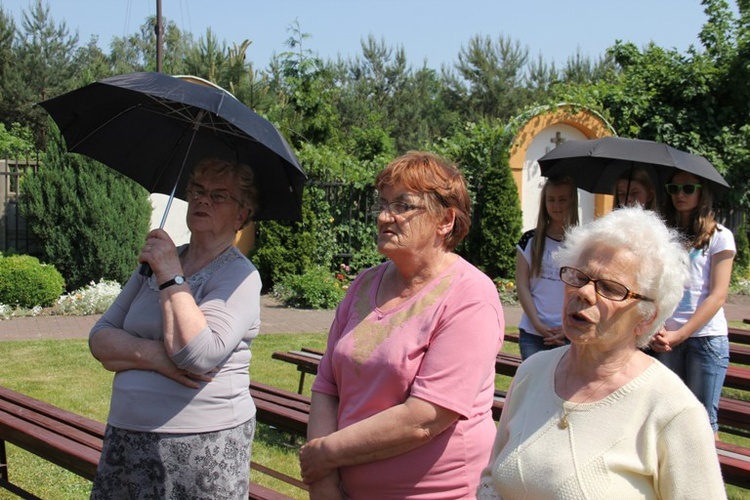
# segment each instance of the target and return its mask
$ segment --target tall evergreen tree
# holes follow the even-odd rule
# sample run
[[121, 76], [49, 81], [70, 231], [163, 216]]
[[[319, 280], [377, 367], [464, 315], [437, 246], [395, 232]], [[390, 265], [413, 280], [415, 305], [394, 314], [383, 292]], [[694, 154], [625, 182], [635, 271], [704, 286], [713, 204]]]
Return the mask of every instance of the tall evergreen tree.
[[528, 49], [509, 37], [501, 36], [494, 42], [491, 37], [478, 35], [471, 38], [467, 46], [462, 46], [459, 52], [458, 61], [455, 65], [455, 73], [444, 69], [444, 78], [452, 97], [452, 105], [459, 109], [465, 109], [464, 118], [472, 122], [483, 117], [507, 120], [513, 117], [518, 111], [531, 102], [531, 94], [525, 85], [527, 64], [529, 59]]
[[41, 242], [44, 261], [53, 264], [65, 278], [67, 289], [72, 290], [102, 278], [125, 282], [137, 265], [136, 258], [148, 230], [152, 207], [143, 188], [103, 165], [80, 155], [66, 153], [61, 136], [53, 126], [41, 168], [34, 174], [27, 175], [21, 185], [20, 208], [32, 232]]
[[71, 35], [64, 21], [56, 24], [49, 11], [49, 5], [36, 0], [29, 11], [23, 11], [22, 27], [18, 35], [16, 54], [19, 70], [23, 73], [24, 83], [24, 93], [19, 97], [25, 108], [25, 113], [17, 117], [19, 122], [32, 128], [37, 135], [38, 144], [43, 145], [46, 120], [46, 112], [32, 104], [56, 96], [74, 88], [76, 67], [73, 58], [78, 41], [77, 32]]
[[14, 49], [14, 42], [16, 35], [16, 26], [12, 18], [0, 7], [0, 122], [10, 127], [13, 122], [25, 121], [18, 117], [23, 114], [23, 112], [26, 87], [23, 82], [22, 73]]

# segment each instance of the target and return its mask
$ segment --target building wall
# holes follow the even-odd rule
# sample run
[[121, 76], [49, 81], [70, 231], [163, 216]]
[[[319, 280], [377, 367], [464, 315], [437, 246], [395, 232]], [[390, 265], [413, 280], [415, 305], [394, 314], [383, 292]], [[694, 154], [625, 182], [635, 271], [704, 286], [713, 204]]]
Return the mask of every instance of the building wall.
[[[588, 138], [579, 130], [566, 124], [556, 123], [544, 129], [533, 138], [527, 150], [522, 172], [522, 192], [521, 203], [523, 214], [523, 231], [535, 228], [540, 204], [541, 190], [546, 178], [541, 176], [537, 160], [553, 149], [556, 145], [553, 141], [560, 137], [566, 140], [584, 140]], [[578, 189], [579, 207], [579, 220], [584, 221], [591, 220], [594, 216], [594, 194]]]
[[[511, 145], [509, 163], [517, 185], [523, 213], [523, 227], [524, 231], [535, 227], [539, 208], [541, 189], [545, 179], [540, 175], [538, 160], [562, 141], [591, 139], [614, 135], [614, 130], [602, 117], [590, 111], [567, 104], [562, 104], [555, 107], [541, 109], [522, 124]], [[579, 189], [579, 219], [584, 222], [608, 212], [612, 207], [612, 195], [594, 195]]]

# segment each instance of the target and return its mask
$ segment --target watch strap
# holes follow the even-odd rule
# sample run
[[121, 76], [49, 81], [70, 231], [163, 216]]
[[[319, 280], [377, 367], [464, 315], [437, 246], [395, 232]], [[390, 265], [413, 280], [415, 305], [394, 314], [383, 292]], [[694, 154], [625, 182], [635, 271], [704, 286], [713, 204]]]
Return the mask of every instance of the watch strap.
[[178, 275], [173, 278], [165, 282], [158, 287], [160, 291], [173, 285], [177, 284], [181, 284], [185, 283], [185, 277], [180, 275]]

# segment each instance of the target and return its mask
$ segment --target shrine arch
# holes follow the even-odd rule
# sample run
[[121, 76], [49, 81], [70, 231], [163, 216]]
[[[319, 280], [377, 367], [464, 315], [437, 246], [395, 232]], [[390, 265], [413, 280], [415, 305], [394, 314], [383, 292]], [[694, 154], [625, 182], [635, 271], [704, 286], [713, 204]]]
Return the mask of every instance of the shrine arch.
[[[545, 178], [541, 176], [537, 160], [560, 143], [569, 140], [593, 139], [608, 136], [616, 135], [613, 127], [599, 114], [592, 110], [571, 104], [560, 104], [555, 106], [538, 108], [517, 118], [516, 123], [521, 123], [511, 143], [509, 163], [517, 187], [523, 215], [523, 231], [535, 228], [541, 190]], [[611, 210], [613, 201], [611, 195], [592, 194], [579, 189], [579, 219], [584, 222], [604, 214]]]

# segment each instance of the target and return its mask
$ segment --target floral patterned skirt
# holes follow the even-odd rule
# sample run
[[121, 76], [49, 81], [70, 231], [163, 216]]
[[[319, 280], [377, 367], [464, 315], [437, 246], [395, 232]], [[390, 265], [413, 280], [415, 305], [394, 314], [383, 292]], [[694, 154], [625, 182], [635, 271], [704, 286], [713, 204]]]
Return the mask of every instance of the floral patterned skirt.
[[90, 498], [98, 500], [173, 499], [247, 499], [250, 468], [251, 447], [255, 429], [255, 416], [247, 422], [233, 428], [214, 432], [191, 434], [169, 434], [132, 431], [106, 426], [102, 452]]

